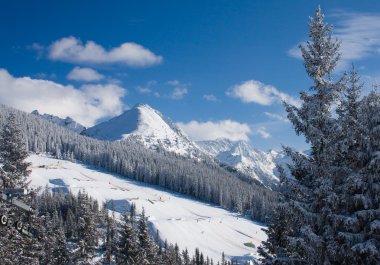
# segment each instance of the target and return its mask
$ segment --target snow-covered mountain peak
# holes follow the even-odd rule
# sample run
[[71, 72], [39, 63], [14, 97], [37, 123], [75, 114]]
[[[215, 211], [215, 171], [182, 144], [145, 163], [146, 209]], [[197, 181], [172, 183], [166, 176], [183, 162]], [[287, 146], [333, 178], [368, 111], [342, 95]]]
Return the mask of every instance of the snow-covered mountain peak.
[[197, 142], [202, 148], [207, 153], [213, 156], [215, 156], [221, 153], [226, 152], [230, 153], [235, 156], [256, 157], [257, 157], [257, 154], [261, 154], [264, 153], [256, 149], [249, 145], [249, 143], [245, 141], [234, 141], [224, 138], [220, 138], [216, 140], [206, 141], [201, 141]]
[[146, 104], [137, 104], [134, 107], [120, 115], [86, 130], [84, 134], [98, 139], [114, 141], [136, 139], [142, 142], [147, 147], [154, 150], [161, 148], [165, 149], [165, 150], [187, 156], [196, 156], [200, 152], [195, 144], [191, 141], [189, 137], [182, 132], [176, 125], [158, 111]]
[[41, 114], [37, 111], [39, 110], [35, 110], [30, 113], [32, 114], [38, 116], [44, 119], [71, 130], [76, 132], [79, 133], [83, 132], [86, 128], [82, 125], [78, 123], [70, 117], [62, 118], [49, 114]]
[[252, 147], [248, 142], [242, 141], [233, 141], [226, 139], [218, 139], [211, 141], [201, 141], [197, 142], [198, 146], [205, 152], [222, 162], [235, 168], [245, 174], [251, 176], [261, 182], [266, 186], [271, 187], [275, 186], [279, 180], [277, 176], [276, 163], [280, 162], [283, 157], [281, 152], [263, 152]]

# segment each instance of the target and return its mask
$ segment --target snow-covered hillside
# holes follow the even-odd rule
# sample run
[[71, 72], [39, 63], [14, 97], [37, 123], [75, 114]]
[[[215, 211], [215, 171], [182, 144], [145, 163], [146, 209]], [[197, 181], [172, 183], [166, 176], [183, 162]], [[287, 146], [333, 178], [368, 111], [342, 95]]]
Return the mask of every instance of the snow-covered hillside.
[[83, 132], [86, 128], [82, 125], [73, 120], [72, 118], [68, 117], [67, 117], [64, 119], [61, 118], [53, 115], [47, 114], [41, 114], [36, 110], [35, 110], [31, 113], [51, 122], [64, 127], [73, 131], [79, 133]]
[[[28, 159], [32, 164], [31, 187], [45, 186], [77, 192], [84, 189], [93, 197], [100, 201], [113, 200], [117, 210], [134, 202], [139, 210], [144, 207], [154, 228], [159, 230], [161, 237], [172, 243], [178, 243], [181, 249], [187, 248], [192, 252], [197, 246], [204, 253], [215, 260], [220, 260], [223, 251], [229, 257], [237, 257], [241, 260], [257, 257], [257, 246], [267, 237], [262, 230], [263, 226], [235, 214], [212, 205], [206, 204], [177, 193], [170, 192], [161, 188], [130, 180], [120, 178], [119, 176], [110, 174], [90, 166], [55, 159], [40, 155], [31, 155]], [[253, 243], [255, 247], [247, 246]]]
[[145, 104], [138, 104], [131, 109], [116, 117], [108, 121], [99, 124], [84, 131], [85, 135], [102, 140], [110, 140], [110, 141], [131, 139], [140, 141], [147, 147], [153, 150], [157, 150], [159, 148], [185, 156], [198, 157], [200, 152], [195, 143], [178, 127], [167, 118], [166, 118], [158, 111]]
[[241, 141], [231, 141], [227, 139], [220, 139], [212, 141], [200, 141], [196, 143], [203, 151], [212, 156], [221, 162], [231, 166], [243, 173], [256, 179], [266, 186], [271, 187], [276, 186], [279, 180], [277, 176], [276, 163], [284, 164], [285, 157], [283, 153], [274, 151], [264, 152], [258, 150], [250, 146], [247, 142]]

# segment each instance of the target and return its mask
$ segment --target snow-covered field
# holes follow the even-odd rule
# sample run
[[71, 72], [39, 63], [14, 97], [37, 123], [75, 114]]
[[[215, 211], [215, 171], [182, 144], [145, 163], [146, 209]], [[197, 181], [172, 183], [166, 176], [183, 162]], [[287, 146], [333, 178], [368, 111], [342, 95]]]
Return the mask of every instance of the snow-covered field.
[[[154, 228], [159, 230], [161, 238], [171, 243], [177, 243], [181, 249], [188, 248], [192, 253], [197, 246], [202, 252], [215, 260], [220, 260], [223, 250], [228, 257], [239, 257], [239, 259], [247, 259], [256, 257], [257, 246], [267, 237], [262, 230], [263, 226], [218, 207], [192, 199], [187, 196], [165, 190], [161, 188], [131, 180], [122, 178], [90, 166], [55, 159], [41, 155], [31, 155], [28, 159], [32, 164], [31, 183], [32, 187], [48, 185], [49, 188], [66, 188], [76, 193], [80, 190], [86, 190], [92, 197], [97, 198], [100, 202], [108, 200], [114, 200], [117, 209], [122, 204], [134, 202], [138, 211], [144, 207], [147, 215]], [[252, 242], [256, 247], [248, 247], [243, 244]]]

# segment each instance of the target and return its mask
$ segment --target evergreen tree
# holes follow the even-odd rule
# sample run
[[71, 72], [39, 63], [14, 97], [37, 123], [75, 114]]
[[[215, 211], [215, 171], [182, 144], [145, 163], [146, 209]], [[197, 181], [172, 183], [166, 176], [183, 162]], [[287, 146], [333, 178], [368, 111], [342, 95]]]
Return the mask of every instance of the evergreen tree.
[[53, 251], [53, 257], [52, 264], [56, 265], [65, 264], [69, 264], [70, 260], [70, 253], [68, 249], [66, 244], [66, 240], [64, 231], [62, 227], [60, 227], [57, 233], [55, 242], [56, 244]]
[[339, 253], [345, 263], [367, 264], [371, 265], [380, 263], [380, 201], [379, 197], [380, 191], [380, 159], [379, 155], [380, 145], [380, 96], [378, 92], [373, 90], [368, 96], [364, 97], [360, 104], [360, 108], [358, 118], [360, 122], [360, 137], [358, 141], [353, 141], [354, 151], [358, 145], [360, 150], [354, 152], [356, 156], [350, 156], [347, 162], [347, 166], [349, 174], [347, 179], [342, 186], [347, 191], [342, 201], [344, 202], [342, 210], [336, 217], [336, 221], [338, 225], [339, 231], [336, 238], [337, 242], [342, 246]]
[[30, 172], [27, 167], [31, 164], [24, 161], [28, 155], [25, 145], [25, 140], [21, 131], [20, 126], [16, 121], [16, 116], [12, 113], [8, 116], [7, 122], [2, 131], [0, 137], [0, 183], [0, 188], [26, 188], [28, 184], [27, 182], [27, 178]]
[[114, 213], [114, 211], [110, 217], [107, 212], [106, 215], [106, 228], [105, 249], [105, 253], [104, 257], [103, 264], [112, 264], [113, 262], [113, 256], [115, 255], [117, 238], [116, 237], [116, 222], [115, 218]]
[[147, 218], [145, 216], [145, 211], [143, 208], [142, 214], [141, 214], [138, 226], [138, 233], [140, 252], [142, 259], [143, 264], [154, 264], [154, 263], [156, 256], [157, 250], [156, 252], [156, 247], [149, 233], [147, 222]]
[[[24, 161], [28, 155], [26, 150], [24, 137], [19, 125], [16, 121], [15, 113], [10, 113], [7, 122], [3, 128], [0, 137], [0, 189], [28, 188], [27, 178], [30, 173], [28, 166], [31, 164]], [[32, 264], [37, 264], [41, 258], [42, 254], [42, 245], [37, 238], [29, 238], [22, 235], [14, 229], [5, 228], [0, 234], [0, 263], [5, 264], [23, 263]], [[12, 205], [0, 203], [0, 214], [5, 214], [9, 216], [16, 217], [24, 223], [29, 223], [33, 226], [38, 227], [39, 218], [33, 217], [24, 211]], [[31, 196], [28, 197], [30, 202]]]
[[135, 226], [136, 224], [134, 209], [134, 206], [131, 207], [130, 215], [128, 217], [128, 213], [124, 213], [122, 223], [121, 236], [120, 234], [119, 240], [116, 257], [117, 264], [122, 264], [131, 265], [136, 264], [138, 259], [139, 251], [138, 239]]
[[[307, 42], [306, 46], [300, 46], [307, 73], [314, 83], [310, 88], [310, 93], [301, 92], [302, 105], [298, 107], [284, 103], [289, 119], [292, 123], [297, 134], [302, 134], [310, 145], [311, 151], [309, 156], [285, 147], [285, 151], [291, 158], [294, 164], [289, 168], [294, 178], [281, 178], [283, 189], [283, 196], [287, 198], [282, 216], [277, 216], [274, 223], [268, 229], [269, 237], [261, 253], [264, 259], [264, 264], [273, 264], [273, 260], [281, 258], [281, 264], [330, 264], [328, 240], [330, 240], [334, 227], [331, 222], [331, 214], [334, 210], [336, 194], [333, 189], [334, 183], [334, 176], [341, 173], [340, 168], [336, 164], [336, 144], [339, 140], [339, 128], [332, 110], [344, 86], [343, 78], [333, 83], [332, 74], [340, 57], [338, 51], [340, 43], [331, 37], [332, 26], [326, 24], [319, 6], [314, 17], [309, 20], [309, 36], [311, 40]], [[278, 229], [282, 218], [287, 218], [287, 226], [283, 229]], [[286, 243], [281, 243], [277, 246], [279, 239], [285, 239]], [[278, 231], [285, 234], [277, 234]]]
[[272, 216], [272, 220], [271, 224], [267, 229], [263, 229], [266, 233], [268, 237], [268, 241], [262, 242], [262, 245], [258, 248], [258, 252], [261, 257], [261, 263], [269, 265], [275, 265], [288, 264], [288, 259], [289, 255], [286, 250], [287, 244], [287, 239], [288, 233], [287, 229], [289, 226], [289, 218], [290, 217], [286, 216], [287, 212], [282, 203], [277, 206], [276, 210]]
[[190, 259], [189, 254], [187, 249], [183, 250], [182, 253], [183, 265], [190, 265]]
[[79, 264], [87, 264], [91, 258], [95, 257], [98, 243], [98, 233], [96, 229], [95, 222], [94, 214], [91, 208], [91, 203], [89, 199], [87, 194], [83, 193], [79, 193], [78, 196], [80, 207], [81, 212], [78, 221], [78, 249], [76, 253], [76, 262]]

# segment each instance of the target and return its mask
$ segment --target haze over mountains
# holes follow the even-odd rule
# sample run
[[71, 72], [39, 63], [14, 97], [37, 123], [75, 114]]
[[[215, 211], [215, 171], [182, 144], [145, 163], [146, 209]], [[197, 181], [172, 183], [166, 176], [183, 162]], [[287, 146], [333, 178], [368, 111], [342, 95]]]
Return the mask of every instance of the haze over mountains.
[[[255, 149], [246, 142], [242, 141], [233, 141], [226, 139], [219, 139], [211, 141], [202, 141], [194, 142], [175, 124], [168, 118], [164, 116], [158, 111], [146, 104], [139, 104], [128, 110], [118, 116], [87, 129], [74, 121], [68, 117], [64, 119], [51, 115], [45, 114], [40, 116], [45, 119], [62, 126], [96, 139], [112, 141], [139, 141], [146, 147], [151, 150], [157, 151], [161, 149], [186, 157], [201, 159], [207, 156], [214, 158], [219, 162], [232, 167], [245, 175], [257, 180], [265, 186], [271, 188], [277, 185], [279, 180], [277, 176], [276, 163], [283, 165], [288, 161], [283, 152], [271, 151], [265, 152]], [[37, 111], [32, 113], [38, 115]]]

